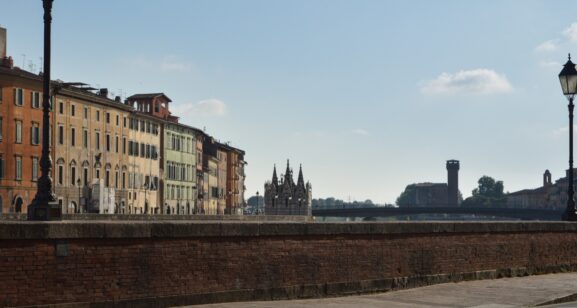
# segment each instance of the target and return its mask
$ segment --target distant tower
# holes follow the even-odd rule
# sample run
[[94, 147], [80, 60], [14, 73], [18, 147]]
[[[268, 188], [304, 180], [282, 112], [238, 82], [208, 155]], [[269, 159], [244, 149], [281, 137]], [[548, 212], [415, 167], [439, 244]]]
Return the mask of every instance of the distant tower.
[[545, 171], [543, 175], [543, 186], [545, 187], [550, 186], [552, 185], [551, 174], [549, 170], [545, 170]]
[[458, 160], [448, 160], [446, 164], [448, 174], [447, 187], [448, 185], [447, 194], [448, 192], [447, 200], [448, 206], [458, 206], [459, 202], [458, 175], [458, 170], [459, 172], [460, 165]]

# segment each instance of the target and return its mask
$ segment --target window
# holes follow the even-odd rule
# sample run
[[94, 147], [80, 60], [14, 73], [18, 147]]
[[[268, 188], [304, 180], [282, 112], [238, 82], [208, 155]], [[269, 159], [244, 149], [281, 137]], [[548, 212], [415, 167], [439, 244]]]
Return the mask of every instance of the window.
[[3, 90], [4, 89], [0, 87], [0, 104], [2, 102], [3, 94], [2, 95]]
[[22, 180], [22, 157], [18, 156], [16, 156], [15, 159], [15, 179], [18, 180]]
[[115, 152], [118, 153], [119, 151], [119, 136], [116, 136], [115, 139]]
[[99, 179], [100, 179], [100, 169], [96, 169], [96, 178]]
[[83, 146], [84, 148], [88, 148], [88, 139], [89, 141], [88, 134], [88, 129], [85, 128], [83, 131]]
[[119, 172], [117, 171], [115, 171], [115, 188], [118, 188], [119, 180]]
[[150, 145], [147, 144], [146, 147], [146, 158], [150, 158], [151, 156]]
[[2, 141], [3, 137], [3, 120], [1, 116], [0, 118], [0, 141]]
[[145, 145], [146, 144], [142, 143], [140, 145], [140, 155], [141, 157], [145, 157]]
[[59, 112], [60, 114], [64, 114], [64, 105], [63, 101], [59, 101]]
[[100, 132], [95, 132], [95, 137], [96, 149], [99, 150], [100, 150]]
[[147, 133], [151, 133], [151, 124], [150, 122], [146, 122], [146, 131]]
[[100, 121], [100, 111], [98, 110], [96, 110], [96, 121]]
[[155, 103], [154, 106], [154, 111], [158, 113], [159, 111], [160, 113], [159, 103]]
[[108, 112], [106, 112], [106, 123], [110, 123], [110, 113]]
[[83, 108], [84, 112], [84, 119], [88, 119], [88, 107], [85, 107]]
[[23, 104], [23, 89], [19, 88], [14, 88], [13, 92], [14, 100], [15, 105], [20, 106], [24, 105]]
[[109, 152], [111, 147], [110, 140], [110, 135], [108, 134], [106, 134], [106, 140], [105, 138], [106, 146], [106, 151], [108, 151]]
[[135, 156], [139, 156], [139, 143], [137, 142], [133, 142], [133, 155]]
[[70, 180], [71, 186], [75, 186], [76, 180], [76, 168], [75, 166], [71, 166], [71, 171], [70, 169], [71, 173], [70, 173], [71, 175]]
[[38, 145], [40, 140], [40, 132], [39, 123], [32, 122], [31, 133], [31, 144], [34, 145]]
[[127, 118], [125, 117], [123, 117], [123, 127], [126, 128], [127, 126]]
[[88, 184], [88, 168], [86, 167], [84, 167], [83, 171], [83, 175], [84, 185], [87, 186]]
[[64, 165], [60, 164], [58, 166], [58, 184], [61, 185], [63, 184], [63, 179], [64, 173], [63, 175], [64, 171], [63, 166]]
[[75, 129], [73, 126], [71, 129], [71, 146], [75, 146]]
[[126, 174], [124, 171], [122, 174], [122, 188], [125, 189], [126, 187]]
[[32, 91], [30, 96], [31, 98], [31, 107], [34, 108], [39, 108], [40, 106], [40, 93], [38, 92]]
[[18, 143], [22, 143], [22, 121], [18, 120], [15, 121], [16, 127], [16, 137], [15, 142]]
[[5, 161], [3, 156], [0, 156], [0, 178], [5, 178]]
[[71, 104], [71, 116], [75, 116], [75, 105], [73, 104]]
[[61, 125], [59, 125], [58, 130], [59, 128], [58, 133], [58, 143], [61, 145], [65, 144], [64, 143], [64, 127]]
[[142, 120], [140, 122], [140, 130], [141, 132], [145, 132], [145, 128], [146, 124], [145, 126], [145, 122], [146, 121]]
[[126, 154], [126, 137], [123, 137], [122, 149], [122, 153], [125, 154]]
[[119, 115], [116, 115], [116, 126], [119, 126]]
[[110, 185], [110, 170], [107, 169], [105, 172], [105, 187], [109, 187]]

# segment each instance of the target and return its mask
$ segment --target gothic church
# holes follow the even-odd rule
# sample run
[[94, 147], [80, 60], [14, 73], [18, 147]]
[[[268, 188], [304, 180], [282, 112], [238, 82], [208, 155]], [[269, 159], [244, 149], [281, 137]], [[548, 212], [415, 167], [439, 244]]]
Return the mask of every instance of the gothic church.
[[302, 172], [302, 164], [300, 167], [296, 185], [293, 178], [293, 171], [290, 167], [288, 159], [287, 166], [284, 176], [281, 173], [281, 178], [280, 183], [277, 177], [276, 166], [274, 166], [272, 181], [266, 181], [265, 186], [264, 200], [265, 206], [265, 215], [311, 215], [312, 195], [312, 188], [309, 182], [305, 184]]

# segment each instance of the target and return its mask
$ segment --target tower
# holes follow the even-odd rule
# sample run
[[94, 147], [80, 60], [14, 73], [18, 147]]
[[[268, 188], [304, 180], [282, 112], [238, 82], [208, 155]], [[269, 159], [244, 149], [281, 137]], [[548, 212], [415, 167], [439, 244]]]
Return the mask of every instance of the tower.
[[552, 184], [551, 178], [551, 174], [549, 170], [545, 170], [545, 172], [543, 176], [543, 185], [544, 187], [551, 186]]
[[447, 205], [455, 207], [459, 205], [459, 200], [458, 177], [458, 173], [460, 165], [458, 160], [447, 160], [446, 166], [448, 174], [447, 185], [448, 186], [447, 191]]

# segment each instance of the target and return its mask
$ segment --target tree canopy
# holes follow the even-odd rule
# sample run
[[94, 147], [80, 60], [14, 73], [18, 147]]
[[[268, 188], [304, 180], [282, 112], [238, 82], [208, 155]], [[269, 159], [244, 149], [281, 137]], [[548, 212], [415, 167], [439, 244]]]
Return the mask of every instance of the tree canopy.
[[468, 198], [463, 201], [462, 206], [467, 207], [505, 207], [506, 203], [506, 198], [504, 194], [504, 186], [502, 181], [497, 181], [491, 177], [484, 175], [478, 181], [478, 187], [472, 191], [472, 196]]

